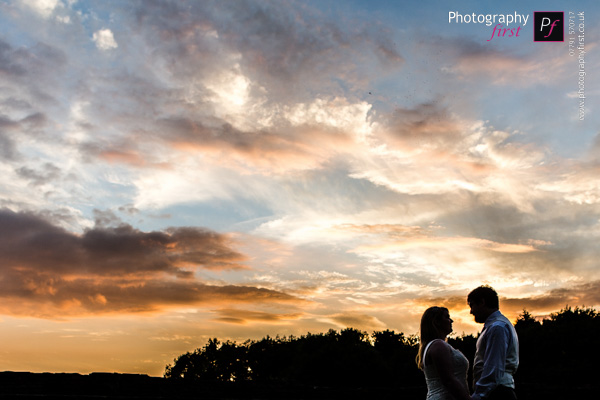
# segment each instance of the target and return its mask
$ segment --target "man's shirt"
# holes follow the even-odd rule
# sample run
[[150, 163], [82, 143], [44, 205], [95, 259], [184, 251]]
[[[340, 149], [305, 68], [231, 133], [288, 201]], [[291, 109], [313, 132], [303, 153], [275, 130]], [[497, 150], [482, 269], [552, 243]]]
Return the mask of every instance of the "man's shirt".
[[473, 368], [474, 387], [475, 391], [473, 395], [474, 400], [484, 399], [488, 397], [493, 390], [499, 385], [515, 388], [514, 383], [513, 375], [516, 371], [519, 363], [519, 348], [517, 335], [513, 326], [507, 318], [500, 313], [500, 311], [496, 311], [487, 318], [484, 324], [482, 332], [477, 341], [475, 358]]

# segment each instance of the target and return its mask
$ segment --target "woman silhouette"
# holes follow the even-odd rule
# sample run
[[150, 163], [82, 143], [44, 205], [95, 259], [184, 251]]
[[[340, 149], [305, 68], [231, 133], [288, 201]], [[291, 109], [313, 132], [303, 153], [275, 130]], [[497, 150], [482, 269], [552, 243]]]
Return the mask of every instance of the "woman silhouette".
[[472, 400], [468, 390], [467, 377], [469, 363], [464, 355], [447, 343], [447, 337], [452, 331], [452, 325], [453, 321], [450, 317], [448, 309], [441, 307], [430, 307], [423, 314], [420, 327], [420, 341], [419, 350], [416, 360], [418, 367], [424, 371], [428, 391], [426, 400]]

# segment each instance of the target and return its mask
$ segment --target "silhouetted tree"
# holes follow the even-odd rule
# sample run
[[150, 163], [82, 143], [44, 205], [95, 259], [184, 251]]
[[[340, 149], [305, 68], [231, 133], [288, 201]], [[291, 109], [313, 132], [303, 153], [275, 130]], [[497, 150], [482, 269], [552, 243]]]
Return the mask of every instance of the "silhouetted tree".
[[235, 342], [228, 341], [222, 344], [215, 338], [210, 340], [202, 349], [198, 349], [192, 353], [187, 353], [176, 359], [173, 366], [168, 365], [164, 377], [175, 379], [188, 379], [199, 380], [207, 382], [229, 382], [247, 380], [250, 376], [247, 359], [247, 348], [244, 346], [237, 346]]
[[525, 309], [516, 321], [515, 328], [519, 336], [520, 346], [520, 365], [515, 377], [519, 386], [524, 390], [528, 390], [531, 398], [535, 398], [537, 393], [546, 392], [553, 398], [573, 398], [597, 390], [600, 386], [596, 383], [597, 363], [600, 358], [600, 349], [598, 345], [598, 337], [600, 337], [600, 315], [592, 308], [572, 308], [567, 306], [560, 311], [553, 314], [539, 322]]
[[373, 380], [373, 376], [379, 368], [375, 360], [376, 356], [366, 333], [348, 327], [339, 334], [332, 329], [325, 334], [309, 334], [298, 339], [297, 353], [292, 368], [297, 380], [304, 384], [320, 386], [333, 386], [342, 385], [351, 386], [367, 384]]
[[[182, 355], [165, 368], [165, 377], [174, 380], [214, 383], [244, 382], [266, 386], [293, 387], [366, 388], [399, 387], [415, 389], [410, 392], [417, 397], [424, 395], [425, 385], [422, 372], [415, 365], [418, 342], [417, 336], [409, 336], [389, 330], [375, 332], [371, 334], [348, 327], [340, 332], [333, 330], [324, 333], [272, 338], [268, 336], [258, 341], [248, 341], [240, 345], [229, 341], [222, 343], [216, 338], [212, 339], [203, 347]], [[598, 388], [595, 375], [599, 358], [600, 316], [593, 308], [567, 307], [541, 321], [535, 318], [525, 309], [515, 323], [520, 343], [520, 365], [515, 377], [520, 397], [529, 399], [544, 398], [574, 398], [591, 394]], [[449, 338], [450, 345], [462, 351], [472, 364], [477, 338], [473, 334]]]
[[538, 371], [529, 367], [532, 359], [539, 363], [547, 363], [550, 359], [550, 354], [539, 354], [539, 344], [547, 340], [542, 330], [542, 323], [534, 318], [527, 310], [523, 310], [516, 321], [515, 328], [517, 332], [519, 340], [520, 364], [516, 378], [518, 381], [527, 382], [537, 379]]
[[259, 383], [282, 384], [288, 383], [292, 380], [290, 376], [290, 368], [292, 361], [295, 356], [295, 339], [292, 335], [289, 339], [280, 337], [272, 338], [268, 336], [259, 341], [250, 342], [247, 354], [250, 379]]
[[389, 385], [406, 384], [406, 382], [422, 382], [422, 373], [416, 366], [414, 360], [418, 350], [418, 338], [415, 336], [405, 336], [403, 332], [398, 333], [388, 330], [375, 332], [372, 334], [374, 350], [383, 358], [385, 370], [380, 373], [382, 378], [383, 382]]

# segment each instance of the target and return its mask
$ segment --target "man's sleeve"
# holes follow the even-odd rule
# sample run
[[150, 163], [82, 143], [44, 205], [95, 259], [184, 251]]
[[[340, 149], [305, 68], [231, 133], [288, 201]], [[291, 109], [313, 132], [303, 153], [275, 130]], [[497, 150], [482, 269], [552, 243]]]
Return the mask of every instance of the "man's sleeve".
[[504, 375], [505, 369], [506, 357], [509, 340], [509, 332], [500, 325], [492, 325], [487, 329], [485, 346], [483, 358], [483, 368], [480, 379], [475, 384], [475, 392], [473, 395], [473, 400], [486, 399], [498, 384], [498, 380]]

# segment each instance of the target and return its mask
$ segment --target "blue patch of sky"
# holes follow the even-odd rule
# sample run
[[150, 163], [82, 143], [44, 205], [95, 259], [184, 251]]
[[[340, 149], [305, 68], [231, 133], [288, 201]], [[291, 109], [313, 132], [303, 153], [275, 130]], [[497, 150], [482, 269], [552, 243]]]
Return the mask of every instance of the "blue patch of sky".
[[27, 29], [23, 29], [23, 22], [13, 18], [9, 14], [5, 15], [0, 11], [0, 40], [8, 42], [12, 47], [30, 47], [39, 42], [36, 38], [32, 36]]
[[535, 85], [528, 88], [500, 87], [490, 89], [480, 94], [481, 102], [473, 102], [473, 107], [478, 109], [478, 115], [485, 115], [490, 124], [500, 130], [510, 130], [515, 129], [527, 134], [519, 140], [531, 141], [548, 146], [554, 154], [564, 157], [576, 157], [587, 150], [597, 134], [598, 117], [589, 112], [584, 121], [578, 121], [578, 99], [568, 97], [567, 94], [576, 90], [576, 79], [573, 77], [573, 83], [569, 89], [568, 83], [557, 88], [552, 85]]
[[261, 224], [273, 218], [273, 212], [261, 202], [245, 199], [243, 201], [231, 200], [221, 200], [208, 203], [193, 203], [179, 204], [167, 207], [154, 211], [146, 210], [135, 217], [144, 218], [138, 222], [136, 226], [143, 230], [160, 230], [174, 226], [185, 226], [202, 227], [221, 232], [237, 231], [242, 232], [250, 232]]

